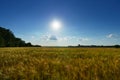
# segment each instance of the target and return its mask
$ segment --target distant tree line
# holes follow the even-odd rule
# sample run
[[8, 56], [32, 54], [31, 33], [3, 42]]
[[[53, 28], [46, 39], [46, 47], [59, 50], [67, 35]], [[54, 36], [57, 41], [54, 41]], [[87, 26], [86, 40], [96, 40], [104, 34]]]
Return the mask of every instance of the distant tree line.
[[40, 47], [40, 45], [33, 45], [29, 42], [30, 43], [27, 43], [20, 38], [15, 37], [15, 36], [11, 30], [1, 27], [0, 28], [0, 47], [30, 47], [35, 46], [36, 47]]
[[78, 44], [77, 46], [67, 46], [70, 47], [92, 47], [90, 48], [98, 47], [111, 48], [120, 48], [120, 45], [113, 45], [109, 46], [101, 45], [82, 45]]

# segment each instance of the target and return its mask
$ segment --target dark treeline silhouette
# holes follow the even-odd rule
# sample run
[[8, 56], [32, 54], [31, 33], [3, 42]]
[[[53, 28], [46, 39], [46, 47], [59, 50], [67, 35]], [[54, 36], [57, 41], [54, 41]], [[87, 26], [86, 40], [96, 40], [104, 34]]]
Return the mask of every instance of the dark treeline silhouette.
[[36, 47], [41, 47], [38, 45], [33, 45], [29, 42], [30, 43], [27, 43], [20, 38], [15, 37], [12, 31], [8, 29], [1, 27], [0, 28], [0, 47], [31, 47], [35, 46]]
[[98, 48], [96, 47], [100, 48], [98, 47], [103, 48], [101, 47], [106, 48], [120, 48], [120, 45], [113, 45], [109, 46], [101, 45], [82, 45], [78, 44], [77, 46], [67, 46], [70, 47], [87, 47], [96, 48], [94, 47]]

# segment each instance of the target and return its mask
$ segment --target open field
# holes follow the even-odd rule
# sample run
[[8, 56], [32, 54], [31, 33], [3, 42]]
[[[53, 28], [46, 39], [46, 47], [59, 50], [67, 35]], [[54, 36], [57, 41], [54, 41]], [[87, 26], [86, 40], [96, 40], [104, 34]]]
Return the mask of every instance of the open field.
[[0, 48], [0, 80], [120, 80], [120, 48], [116, 49], [118, 48]]

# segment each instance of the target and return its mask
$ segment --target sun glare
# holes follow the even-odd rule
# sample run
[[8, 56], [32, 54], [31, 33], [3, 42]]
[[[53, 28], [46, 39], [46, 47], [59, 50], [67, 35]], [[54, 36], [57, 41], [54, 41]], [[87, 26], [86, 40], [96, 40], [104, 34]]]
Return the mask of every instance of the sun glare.
[[54, 20], [51, 24], [52, 29], [55, 30], [59, 30], [61, 27], [62, 26], [60, 21], [56, 20]]

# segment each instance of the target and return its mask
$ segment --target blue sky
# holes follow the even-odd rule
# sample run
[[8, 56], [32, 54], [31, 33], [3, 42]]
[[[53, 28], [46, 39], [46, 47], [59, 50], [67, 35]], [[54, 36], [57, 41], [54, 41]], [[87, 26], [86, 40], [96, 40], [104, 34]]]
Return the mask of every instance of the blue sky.
[[[76, 45], [80, 44], [85, 45], [96, 45], [94, 44], [101, 45], [109, 45], [120, 44], [120, 1], [118, 0], [0, 0], [0, 26], [10, 29], [15, 35], [16, 36], [21, 38], [27, 42], [31, 42], [33, 44], [39, 44], [45, 46], [59, 46]], [[49, 23], [55, 19], [59, 20], [62, 24], [62, 27], [57, 31], [52, 30]]]

